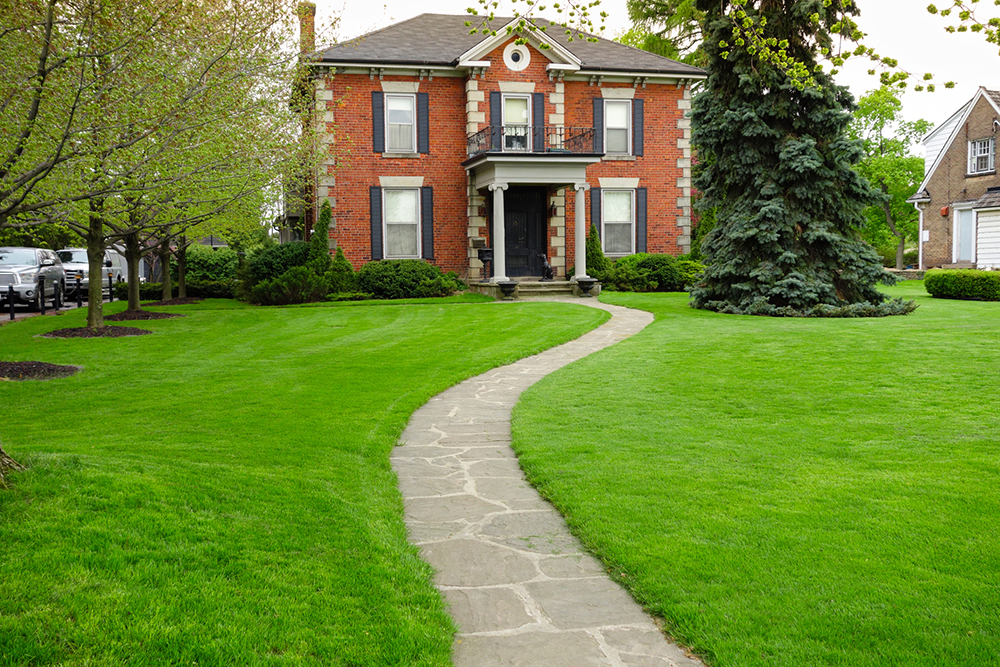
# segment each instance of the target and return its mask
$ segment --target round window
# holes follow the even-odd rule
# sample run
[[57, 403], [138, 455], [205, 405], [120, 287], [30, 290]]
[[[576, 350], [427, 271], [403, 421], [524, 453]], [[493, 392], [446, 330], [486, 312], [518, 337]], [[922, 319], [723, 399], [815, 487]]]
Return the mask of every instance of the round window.
[[529, 65], [531, 56], [527, 45], [519, 45], [512, 41], [506, 47], [503, 54], [506, 67], [510, 70], [515, 71], [523, 71]]

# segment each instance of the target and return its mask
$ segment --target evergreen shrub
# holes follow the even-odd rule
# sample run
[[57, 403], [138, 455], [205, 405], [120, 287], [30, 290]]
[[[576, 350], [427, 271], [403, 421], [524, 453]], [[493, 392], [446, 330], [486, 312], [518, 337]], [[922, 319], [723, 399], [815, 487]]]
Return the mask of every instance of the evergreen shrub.
[[677, 266], [681, 279], [682, 289], [687, 289], [695, 284], [705, 270], [705, 265], [698, 261], [690, 259], [678, 259]]
[[591, 224], [586, 243], [586, 265], [587, 275], [604, 283], [610, 276], [612, 269], [612, 262], [604, 254], [602, 247], [600, 238], [598, 237], [596, 224]]
[[354, 293], [357, 289], [357, 277], [352, 265], [346, 258], [342, 248], [338, 246], [335, 256], [326, 272], [326, 276], [329, 292], [333, 294], [343, 293], [344, 294]]
[[924, 279], [925, 290], [935, 298], [1000, 301], [1000, 271], [988, 271], [968, 269], [964, 270], [947, 270], [936, 269], [926, 272]]
[[247, 268], [251, 288], [261, 282], [275, 279], [281, 276], [291, 268], [305, 265], [309, 258], [310, 245], [304, 242], [293, 242], [269, 247], [254, 254], [247, 262]]
[[314, 302], [324, 300], [328, 291], [328, 285], [324, 276], [317, 275], [311, 267], [303, 266], [297, 266], [291, 268], [279, 277], [274, 279], [261, 281], [252, 287], [249, 298], [250, 302], [262, 305], [285, 305]]
[[445, 296], [462, 287], [454, 273], [444, 274], [436, 267], [421, 260], [413, 259], [404, 260], [380, 260], [367, 263], [357, 272], [357, 287], [360, 292], [373, 294], [375, 298], [386, 299], [419, 298]]

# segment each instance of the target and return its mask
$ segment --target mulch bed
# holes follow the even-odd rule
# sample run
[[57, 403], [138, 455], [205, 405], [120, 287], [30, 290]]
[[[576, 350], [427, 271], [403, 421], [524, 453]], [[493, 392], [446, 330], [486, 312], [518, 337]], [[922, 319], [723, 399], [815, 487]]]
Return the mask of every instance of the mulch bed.
[[92, 338], [137, 336], [151, 334], [151, 331], [132, 327], [116, 326], [93, 327], [86, 327], [68, 328], [56, 330], [41, 335], [51, 338]]
[[16, 362], [6, 362], [0, 361], [0, 380], [20, 381], [25, 380], [45, 380], [68, 377], [74, 375], [80, 370], [78, 366], [59, 365], [43, 362], [30, 361]]
[[175, 298], [168, 300], [143, 304], [146, 306], [165, 306], [186, 305], [196, 303], [202, 301], [202, 298], [192, 297], [187, 297], [183, 298]]
[[124, 321], [147, 320], [166, 319], [178, 317], [185, 317], [185, 315], [176, 313], [153, 312], [142, 310], [136, 311], [124, 311], [119, 313], [103, 317], [105, 321]]

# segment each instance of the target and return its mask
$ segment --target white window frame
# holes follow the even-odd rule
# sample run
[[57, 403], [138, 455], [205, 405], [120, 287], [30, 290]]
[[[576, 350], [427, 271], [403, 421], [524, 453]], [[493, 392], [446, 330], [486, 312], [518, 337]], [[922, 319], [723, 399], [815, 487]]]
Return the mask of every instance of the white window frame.
[[[973, 203], [963, 206], [953, 205], [952, 240], [953, 238], [952, 262], [955, 263], [966, 261], [976, 262], [978, 221], [976, 211], [972, 208]], [[972, 217], [972, 235], [970, 252], [971, 256], [971, 260], [963, 260], [959, 258], [960, 252], [961, 216], [961, 212], [969, 212]]]
[[[604, 99], [604, 145], [607, 155], [613, 155], [618, 156], [622, 155], [629, 156], [633, 154], [633, 148], [632, 144], [633, 136], [633, 115], [632, 100], [624, 99]], [[622, 104], [627, 107], [626, 118], [626, 126], [627, 150], [624, 152], [612, 152], [608, 150], [608, 136], [609, 122], [608, 106], [614, 104]], [[623, 129], [621, 128], [612, 128], [615, 129]]]
[[[382, 187], [382, 231], [383, 259], [422, 259], [422, 206], [421, 187]], [[395, 191], [411, 191], [416, 193], [416, 226], [417, 230], [416, 255], [393, 255], [388, 252], [388, 228], [390, 224], [411, 224], [409, 223], [389, 223], [387, 214], [386, 193]]]
[[[412, 154], [417, 152], [417, 124], [418, 126], [416, 95], [404, 93], [386, 93], [384, 96], [384, 122], [385, 152], [389, 153]], [[394, 148], [390, 146], [389, 114], [390, 98], [398, 98], [407, 99], [410, 103], [412, 108], [411, 149]]]
[[[617, 258], [635, 254], [636, 240], [636, 189], [612, 188], [601, 188], [601, 241], [602, 249], [607, 256]], [[611, 252], [606, 248], [607, 235], [605, 225], [605, 221], [607, 209], [605, 199], [606, 195], [610, 193], [626, 193], [630, 195], [631, 205], [631, 219], [630, 248], [627, 253]], [[609, 224], [625, 224], [620, 222], [612, 222]]]
[[[995, 138], [991, 138], [972, 140], [968, 142], [968, 174], [978, 174], [991, 173], [995, 171]], [[979, 168], [979, 159], [983, 157], [987, 157], [987, 164], [986, 168]]]
[[[503, 133], [503, 150], [511, 152], [530, 152], [533, 150], [532, 143], [532, 121], [533, 117], [532, 100], [532, 94], [517, 94], [503, 93], [501, 99], [501, 110]], [[527, 117], [526, 122], [523, 126], [525, 129], [525, 148], [507, 148], [507, 130], [509, 126], [507, 121], [506, 106], [507, 99], [522, 99], [526, 100]], [[520, 122], [515, 125], [521, 127]], [[518, 136], [512, 134], [511, 137]]]

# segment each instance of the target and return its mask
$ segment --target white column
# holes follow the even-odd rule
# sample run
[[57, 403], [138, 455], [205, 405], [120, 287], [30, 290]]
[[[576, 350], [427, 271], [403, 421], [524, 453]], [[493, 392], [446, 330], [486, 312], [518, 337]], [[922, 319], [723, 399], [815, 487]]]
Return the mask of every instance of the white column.
[[586, 241], [587, 237], [586, 229], [585, 192], [591, 187], [586, 183], [575, 183], [573, 187], [576, 191], [575, 204], [575, 269], [574, 280], [581, 278], [589, 278], [586, 269]]
[[494, 193], [493, 202], [493, 235], [494, 275], [492, 282], [509, 281], [506, 275], [505, 246], [505, 224], [504, 201], [504, 192], [509, 186], [505, 183], [492, 183], [487, 187]]

